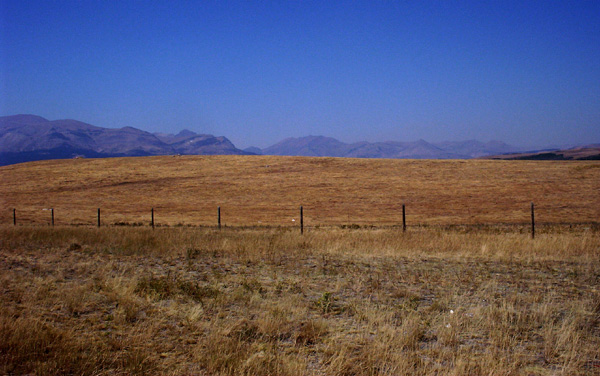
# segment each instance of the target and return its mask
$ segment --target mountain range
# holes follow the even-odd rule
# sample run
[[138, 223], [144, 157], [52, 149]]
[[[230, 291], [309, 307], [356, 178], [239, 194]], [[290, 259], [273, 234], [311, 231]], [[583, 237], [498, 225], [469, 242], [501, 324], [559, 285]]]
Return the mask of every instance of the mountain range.
[[249, 153], [236, 148], [227, 138], [195, 133], [186, 129], [176, 135], [158, 133], [154, 134], [131, 127], [115, 129], [98, 127], [75, 120], [59, 120], [51, 121], [35, 115], [0, 116], [0, 165], [4, 165], [37, 160], [88, 157], [147, 156], [153, 155], [192, 154], [212, 155], [217, 154], [232, 154], [241, 155]]
[[367, 142], [345, 143], [330, 137], [318, 136], [310, 136], [298, 138], [289, 138], [263, 149], [253, 147], [242, 150], [238, 149], [226, 137], [201, 134], [188, 130], [184, 130], [176, 134], [152, 133], [131, 127], [125, 127], [116, 129], [100, 127], [74, 120], [57, 120], [51, 121], [39, 116], [31, 115], [0, 116], [0, 165], [4, 165], [39, 160], [83, 157], [92, 158], [130, 156], [173, 155], [179, 154], [192, 155], [247, 155], [260, 154], [265, 155], [376, 158], [451, 159], [464, 159], [503, 155], [510, 153], [525, 157], [523, 149], [498, 141], [483, 142], [475, 140], [451, 142], [430, 143], [424, 140], [412, 142]]
[[276, 144], [261, 150], [254, 148], [245, 150], [258, 154], [273, 155], [319, 156], [362, 158], [402, 158], [425, 159], [464, 159], [480, 157], [488, 155], [509, 153], [521, 151], [521, 149], [499, 141], [491, 141], [486, 143], [475, 140], [452, 142], [432, 143], [422, 140], [411, 142], [396, 142], [392, 141], [382, 142], [360, 142], [348, 144], [329, 137], [319, 136], [309, 136], [300, 138], [288, 138]]

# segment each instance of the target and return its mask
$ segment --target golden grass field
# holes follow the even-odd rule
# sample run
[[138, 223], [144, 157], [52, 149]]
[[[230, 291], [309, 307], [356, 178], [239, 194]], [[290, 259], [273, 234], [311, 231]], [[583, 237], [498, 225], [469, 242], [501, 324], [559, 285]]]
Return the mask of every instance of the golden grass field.
[[600, 375], [600, 235], [597, 231], [578, 229], [541, 234], [534, 240], [522, 233], [465, 233], [435, 229], [414, 229], [403, 233], [393, 229], [313, 229], [302, 235], [291, 229], [241, 229], [106, 227], [4, 227], [0, 228], [0, 374], [73, 375], [539, 375]]
[[298, 220], [300, 205], [304, 207], [306, 226], [354, 224], [365, 225], [396, 225], [401, 223], [401, 206], [406, 203], [408, 224], [453, 224], [528, 223], [530, 203], [534, 202], [537, 208], [536, 217], [541, 223], [574, 223], [597, 222], [600, 217], [600, 162], [516, 161], [463, 160], [455, 161], [429, 160], [394, 160], [250, 156], [168, 156], [160, 157], [92, 159], [46, 161], [0, 167], [0, 223], [12, 223], [12, 209], [17, 208], [17, 219], [20, 224], [48, 224], [51, 214], [41, 209], [54, 208], [56, 224], [96, 224], [97, 208], [101, 208], [102, 223], [150, 223], [150, 208], [155, 208], [155, 222], [160, 225], [217, 225], [217, 206], [221, 207], [223, 224], [237, 226], [276, 225], [287, 226]]
[[[156, 157], [95, 160], [48, 161], [0, 167], [0, 374], [66, 375], [600, 375], [600, 299], [599, 162], [428, 161], [269, 157]], [[533, 240], [528, 234], [529, 202], [536, 202], [536, 219], [546, 224]], [[116, 222], [149, 224], [151, 206], [155, 208], [158, 227], [107, 226]], [[308, 228], [303, 235], [291, 224], [303, 204]], [[407, 204], [408, 231], [399, 230], [402, 202]], [[221, 206], [225, 228], [215, 229], [217, 206]], [[48, 227], [49, 207], [56, 208], [56, 227]], [[104, 226], [95, 228], [96, 208], [101, 207]], [[17, 208], [18, 226], [12, 226], [12, 207]], [[181, 223], [206, 227], [174, 226]]]

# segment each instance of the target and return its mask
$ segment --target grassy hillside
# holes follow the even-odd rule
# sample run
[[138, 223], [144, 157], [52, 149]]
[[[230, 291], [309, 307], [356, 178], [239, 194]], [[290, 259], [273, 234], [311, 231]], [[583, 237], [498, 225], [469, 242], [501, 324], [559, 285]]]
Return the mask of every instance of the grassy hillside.
[[516, 161], [462, 160], [458, 161], [424, 160], [384, 160], [251, 156], [172, 156], [160, 157], [66, 160], [47, 161], [0, 167], [0, 223], [12, 223], [12, 208], [16, 208], [19, 224], [48, 223], [51, 214], [43, 208], [55, 208], [56, 224], [96, 224], [96, 208], [102, 208], [102, 223], [149, 223], [151, 207], [155, 207], [157, 224], [174, 225], [179, 224], [216, 225], [216, 207], [221, 206], [224, 225], [294, 225], [298, 219], [299, 206], [304, 205], [306, 225], [372, 224], [377, 225], [393, 225], [401, 222], [401, 205], [406, 203], [408, 224], [523, 223], [529, 221], [529, 204], [534, 201], [537, 221], [578, 223], [596, 221], [600, 218], [600, 162]]

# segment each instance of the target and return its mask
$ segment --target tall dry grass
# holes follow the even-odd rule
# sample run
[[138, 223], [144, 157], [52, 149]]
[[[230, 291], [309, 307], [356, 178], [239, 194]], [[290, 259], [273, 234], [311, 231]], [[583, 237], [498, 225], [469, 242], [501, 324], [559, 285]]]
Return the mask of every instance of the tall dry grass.
[[600, 373], [600, 234], [595, 228], [548, 227], [534, 239], [516, 229], [487, 228], [475, 233], [471, 228], [444, 229], [432, 228], [409, 229], [406, 234], [396, 229], [312, 229], [303, 235], [289, 229], [215, 229], [110, 227], [102, 228], [45, 227], [29, 228], [0, 227], [0, 305], [0, 374], [173, 374], [222, 375], [254, 374], [293, 375], [430, 375], [449, 374], [584, 375]]

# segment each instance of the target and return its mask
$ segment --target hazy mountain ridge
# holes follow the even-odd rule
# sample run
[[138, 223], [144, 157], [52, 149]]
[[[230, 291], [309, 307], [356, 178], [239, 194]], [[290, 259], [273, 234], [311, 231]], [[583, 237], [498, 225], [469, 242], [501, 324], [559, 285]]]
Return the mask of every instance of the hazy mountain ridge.
[[171, 134], [155, 132], [154, 135], [167, 144], [172, 144], [186, 139], [195, 136], [199, 135], [198, 134], [192, 131], [185, 129], [174, 135], [172, 134]]
[[132, 127], [125, 127], [117, 129], [104, 128], [73, 120], [57, 120], [51, 121], [35, 115], [0, 116], [0, 165], [45, 159], [60, 159], [78, 157], [105, 157], [183, 154], [236, 154], [251, 154], [236, 148], [227, 138], [208, 135], [199, 135], [190, 131], [182, 131], [178, 135], [154, 134]]
[[349, 145], [330, 137], [318, 136], [306, 136], [308, 137], [296, 138], [288, 138], [262, 150], [263, 155], [301, 156], [310, 156], [321, 157], [325, 156], [334, 157], [341, 157], [348, 152]]
[[[99, 127], [74, 120], [59, 120], [51, 121], [35, 115], [0, 116], [0, 165], [47, 159], [61, 159], [79, 157], [99, 158], [104, 157], [165, 155], [177, 154], [196, 155], [250, 155], [254, 154], [292, 156], [336, 157], [358, 158], [417, 159], [462, 159], [481, 158], [516, 159], [594, 159], [598, 158], [594, 150], [567, 152], [552, 150], [533, 152], [498, 141], [481, 142], [477, 140], [455, 141], [432, 143], [422, 140], [411, 142], [400, 142], [394, 141], [345, 143], [331, 137], [319, 136], [310, 136], [285, 139], [264, 149], [250, 147], [244, 150], [239, 149], [225, 137], [201, 134], [185, 129], [176, 134], [158, 133], [151, 133], [131, 127], [125, 127], [117, 129]], [[593, 149], [599, 145], [588, 145], [588, 149]]]
[[[348, 144], [330, 137], [318, 136], [309, 136], [298, 138], [288, 138], [276, 144], [261, 150], [261, 154], [268, 155], [313, 156], [368, 158], [403, 158], [426, 159], [469, 159], [489, 155], [522, 151], [520, 148], [498, 141], [491, 141], [486, 143], [475, 140], [452, 142], [430, 143], [424, 140], [420, 140], [413, 142], [398, 142], [394, 141], [380, 142], [360, 142]], [[255, 152], [261, 149], [251, 148]]]

